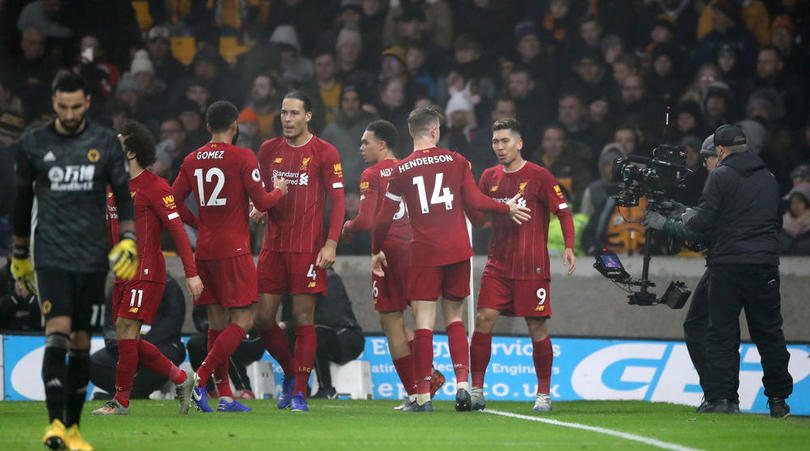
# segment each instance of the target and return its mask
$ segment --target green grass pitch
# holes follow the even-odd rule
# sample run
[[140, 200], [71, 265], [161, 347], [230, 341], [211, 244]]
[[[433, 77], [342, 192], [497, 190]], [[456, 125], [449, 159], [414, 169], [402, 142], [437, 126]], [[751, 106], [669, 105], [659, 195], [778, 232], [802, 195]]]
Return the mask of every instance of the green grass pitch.
[[[187, 416], [178, 416], [175, 401], [133, 400], [131, 416], [93, 417], [90, 412], [101, 405], [99, 401], [86, 403], [81, 428], [83, 437], [98, 450], [232, 450], [330, 449], [361, 451], [368, 449], [443, 449], [447, 450], [556, 449], [654, 449], [649, 445], [600, 433], [477, 412], [456, 413], [451, 402], [436, 402], [434, 413], [405, 413], [391, 410], [398, 403], [390, 401], [309, 400], [310, 413], [296, 413], [277, 410], [273, 400], [254, 400], [245, 402], [255, 410], [249, 413], [204, 414], [191, 410]], [[491, 402], [487, 407], [491, 409], [610, 429], [689, 448], [707, 449], [796, 450], [810, 448], [810, 418], [792, 417], [781, 421], [762, 415], [697, 415], [692, 407], [647, 402], [555, 402], [553, 412], [541, 414], [530, 412], [531, 403]], [[41, 438], [47, 418], [44, 402], [12, 402], [0, 402], [0, 450], [41, 449]]]

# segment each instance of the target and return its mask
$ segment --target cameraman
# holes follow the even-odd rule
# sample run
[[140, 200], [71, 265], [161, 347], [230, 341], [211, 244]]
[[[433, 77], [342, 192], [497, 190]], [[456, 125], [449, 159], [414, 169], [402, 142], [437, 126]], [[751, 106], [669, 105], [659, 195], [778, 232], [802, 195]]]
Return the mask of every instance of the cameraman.
[[[744, 308], [751, 337], [760, 352], [764, 375], [762, 379], [772, 417], [782, 418], [789, 415], [790, 410], [785, 400], [792, 392], [792, 379], [788, 371], [789, 354], [786, 348], [781, 326], [778, 261], [779, 195], [777, 182], [758, 155], [747, 151], [746, 139], [741, 129], [734, 125], [722, 125], [715, 130], [713, 141], [718, 163], [707, 180], [700, 203], [694, 210], [690, 209], [680, 218], [688, 230], [708, 237], [707, 271], [697, 289], [685, 326], [687, 334], [699, 332], [705, 294], [707, 288], [708, 329], [706, 354], [701, 354], [699, 345], [689, 350], [697, 369], [705, 356], [705, 369], [698, 369], [706, 400], [698, 409], [698, 413], [737, 413], [739, 409], [739, 312]], [[663, 220], [651, 212], [647, 221], [651, 228], [673, 229], [672, 221]]]

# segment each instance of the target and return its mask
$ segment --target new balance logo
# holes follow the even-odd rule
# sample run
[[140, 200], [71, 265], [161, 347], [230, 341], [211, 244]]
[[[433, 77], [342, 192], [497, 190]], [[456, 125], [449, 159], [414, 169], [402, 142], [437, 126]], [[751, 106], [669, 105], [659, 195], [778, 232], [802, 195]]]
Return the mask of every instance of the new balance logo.
[[56, 160], [55, 156], [52, 151], [48, 151], [48, 153], [44, 156], [43, 161], [48, 162], [54, 161]]

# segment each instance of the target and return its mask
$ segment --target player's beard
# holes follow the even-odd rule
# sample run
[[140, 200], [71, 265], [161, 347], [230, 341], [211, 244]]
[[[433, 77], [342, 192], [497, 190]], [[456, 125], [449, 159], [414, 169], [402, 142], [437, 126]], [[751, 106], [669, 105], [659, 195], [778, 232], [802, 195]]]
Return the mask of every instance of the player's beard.
[[86, 115], [82, 115], [79, 119], [70, 122], [66, 122], [60, 119], [57, 119], [61, 127], [71, 135], [76, 134], [81, 128], [85, 122]]

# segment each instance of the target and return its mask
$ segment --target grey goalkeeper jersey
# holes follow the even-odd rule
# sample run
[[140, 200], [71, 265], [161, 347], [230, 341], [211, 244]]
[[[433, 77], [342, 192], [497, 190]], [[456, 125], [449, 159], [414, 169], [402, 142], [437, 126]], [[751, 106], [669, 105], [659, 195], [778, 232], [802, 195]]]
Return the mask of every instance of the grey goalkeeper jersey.
[[126, 160], [115, 132], [109, 128], [88, 120], [84, 131], [76, 135], [67, 136], [57, 133], [53, 122], [27, 132], [19, 141], [17, 155], [17, 186], [18, 198], [15, 206], [14, 235], [29, 236], [32, 198], [36, 196], [37, 208], [34, 236], [34, 250], [35, 266], [82, 272], [106, 272], [108, 268], [107, 254], [109, 249], [106, 226], [106, 199], [108, 185], [115, 196], [120, 220], [135, 219], [128, 183], [129, 178]]

